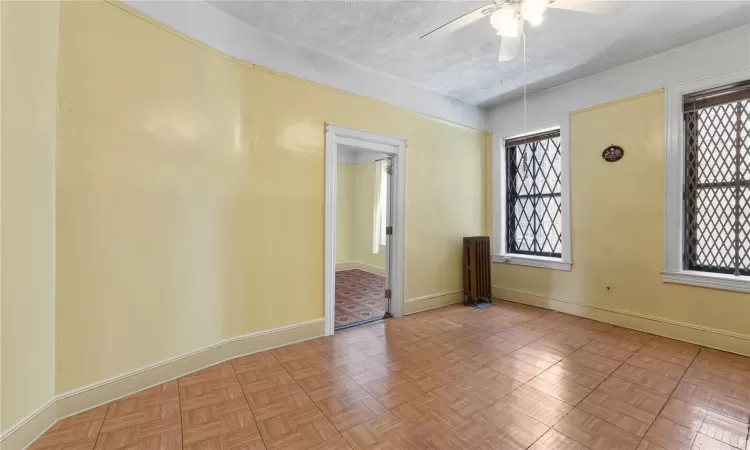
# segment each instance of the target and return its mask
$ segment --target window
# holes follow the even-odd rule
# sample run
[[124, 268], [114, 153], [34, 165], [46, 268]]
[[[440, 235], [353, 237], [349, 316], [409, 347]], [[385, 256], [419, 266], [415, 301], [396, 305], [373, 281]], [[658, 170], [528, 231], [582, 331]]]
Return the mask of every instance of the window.
[[388, 198], [388, 159], [382, 159], [374, 162], [374, 205], [373, 224], [372, 253], [377, 254], [381, 252], [381, 246], [387, 245], [387, 218]]
[[684, 267], [690, 270], [750, 276], [750, 166], [750, 116], [750, 81], [739, 84], [685, 96], [683, 105], [685, 158], [683, 195], [684, 201], [684, 233], [683, 248]]
[[689, 83], [667, 90], [667, 128], [665, 259], [664, 281], [750, 292], [750, 73], [746, 71]]
[[494, 169], [493, 175], [495, 198], [493, 262], [517, 264], [564, 270], [570, 270], [569, 233], [569, 191], [566, 182], [568, 169], [567, 138], [567, 116], [564, 121], [558, 121], [559, 125], [524, 134], [499, 133], [495, 134]]
[[378, 160], [379, 166], [375, 169], [380, 171], [379, 191], [378, 194], [380, 229], [380, 246], [385, 246], [387, 243], [387, 210], [388, 204], [387, 200], [388, 186], [388, 160]]
[[562, 249], [561, 204], [561, 185], [560, 178], [561, 168], [560, 133], [559, 129], [516, 139], [506, 140], [507, 228], [507, 253], [560, 258]]

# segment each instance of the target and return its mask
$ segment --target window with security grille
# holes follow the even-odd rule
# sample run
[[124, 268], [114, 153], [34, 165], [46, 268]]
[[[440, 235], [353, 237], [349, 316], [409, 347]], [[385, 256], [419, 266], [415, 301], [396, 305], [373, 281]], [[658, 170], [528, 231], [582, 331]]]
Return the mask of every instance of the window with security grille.
[[505, 141], [507, 181], [506, 192], [506, 216], [507, 222], [506, 243], [507, 253], [517, 254], [560, 258], [562, 251], [561, 171], [560, 130], [556, 129]]
[[684, 236], [683, 262], [684, 268], [690, 270], [749, 276], [750, 269], [750, 81], [685, 96], [683, 105], [684, 125], [685, 163], [683, 194], [684, 208]]

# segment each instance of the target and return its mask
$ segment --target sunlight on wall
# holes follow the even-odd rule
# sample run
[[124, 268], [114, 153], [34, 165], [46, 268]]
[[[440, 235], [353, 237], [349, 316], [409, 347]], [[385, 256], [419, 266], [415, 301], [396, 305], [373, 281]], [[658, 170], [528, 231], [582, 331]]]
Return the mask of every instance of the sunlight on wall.
[[[715, 329], [718, 346], [723, 332], [750, 338], [750, 303], [746, 294], [665, 283], [661, 281], [663, 259], [664, 201], [664, 98], [662, 90], [573, 113], [570, 121], [571, 187], [572, 271], [568, 272], [493, 263], [492, 278], [495, 294], [522, 301], [529, 299], [543, 303], [555, 300], [567, 303], [644, 316], [687, 325], [678, 337], [699, 342], [706, 337], [699, 334], [700, 329]], [[601, 157], [602, 150], [613, 143], [626, 149], [624, 158], [616, 163], [607, 163]]]
[[64, 2], [61, 7], [59, 74], [59, 133], [57, 203], [57, 392], [64, 392], [235, 336], [321, 318], [323, 314], [324, 193], [324, 126], [326, 122], [407, 138], [406, 299], [461, 289], [461, 236], [479, 234], [485, 221], [483, 166], [487, 134], [423, 117], [402, 109], [238, 62], [171, 32], [113, 2]]

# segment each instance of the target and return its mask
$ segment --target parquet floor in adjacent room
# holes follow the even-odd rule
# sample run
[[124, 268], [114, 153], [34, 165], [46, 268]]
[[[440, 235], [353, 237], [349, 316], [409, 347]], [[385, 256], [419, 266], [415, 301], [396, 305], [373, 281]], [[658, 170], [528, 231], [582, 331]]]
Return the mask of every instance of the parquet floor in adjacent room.
[[334, 335], [234, 359], [60, 421], [30, 447], [34, 450], [302, 449], [418, 449], [455, 450], [467, 449], [600, 450], [638, 449], [643, 450], [749, 450], [748, 431], [750, 420], [750, 358], [744, 357], [555, 312], [499, 301], [495, 307], [482, 310], [453, 306], [342, 331]]

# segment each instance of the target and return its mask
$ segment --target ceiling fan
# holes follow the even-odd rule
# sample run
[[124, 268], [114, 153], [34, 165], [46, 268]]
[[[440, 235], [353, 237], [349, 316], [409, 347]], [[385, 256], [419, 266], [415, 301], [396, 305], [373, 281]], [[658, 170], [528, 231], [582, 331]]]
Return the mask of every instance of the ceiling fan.
[[494, 0], [492, 4], [481, 7], [441, 26], [420, 37], [420, 40], [431, 40], [443, 37], [480, 19], [489, 16], [491, 25], [502, 38], [498, 58], [500, 62], [512, 60], [516, 55], [522, 38], [524, 21], [535, 27], [542, 23], [543, 15], [547, 8], [553, 8], [592, 13], [605, 13], [617, 8], [616, 2], [584, 0]]

